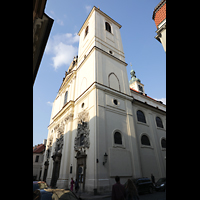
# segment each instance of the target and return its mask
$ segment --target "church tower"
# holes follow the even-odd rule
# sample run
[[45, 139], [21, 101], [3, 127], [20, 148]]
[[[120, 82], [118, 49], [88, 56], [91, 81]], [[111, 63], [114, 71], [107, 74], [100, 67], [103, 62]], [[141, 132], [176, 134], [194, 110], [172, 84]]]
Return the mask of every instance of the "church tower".
[[88, 86], [94, 82], [94, 81], [121, 92], [130, 95], [130, 90], [129, 90], [127, 74], [126, 69], [127, 63], [125, 63], [125, 59], [124, 54], [121, 37], [120, 30], [122, 26], [99, 9], [94, 6], [81, 28], [78, 34], [80, 37], [79, 43], [78, 60], [78, 66], [86, 66], [88, 67], [83, 67], [85, 72], [87, 71], [88, 73], [83, 73], [89, 77], [86, 77]]
[[129, 84], [130, 88], [131, 88], [143, 94], [144, 95], [145, 95], [144, 86], [141, 82], [141, 80], [137, 78], [136, 77], [134, 69], [133, 71], [132, 69], [130, 73], [131, 75], [131, 81], [130, 79]]
[[46, 172], [42, 171], [42, 176], [46, 178], [48, 184], [60, 188], [66, 188], [70, 184], [71, 178], [77, 179], [82, 190], [89, 192], [102, 192], [111, 191], [117, 175], [121, 177], [121, 181], [125, 182], [128, 178], [141, 176], [141, 170], [139, 156], [133, 117], [132, 103], [133, 99], [131, 95], [126, 68], [127, 64], [125, 60], [120, 31], [121, 25], [114, 20], [99, 9], [94, 6], [81, 28], [78, 34], [80, 37], [78, 55], [74, 59], [65, 75], [57, 96], [53, 104], [52, 112], [50, 121], [46, 153], [44, 159]]
[[[88, 107], [83, 112], [89, 112], [90, 142], [90, 147], [86, 148], [87, 160], [87, 170], [85, 171], [85, 189], [89, 191], [96, 190], [99, 192], [111, 191], [112, 186], [115, 182], [115, 176], [118, 175], [124, 181], [131, 177], [137, 177], [141, 175], [135, 131], [133, 123], [132, 102], [133, 98], [131, 96], [127, 74], [125, 58], [123, 48], [120, 31], [122, 26], [99, 9], [94, 6], [81, 28], [78, 34], [80, 36], [78, 58], [77, 85], [77, 89], [80, 93], [77, 92], [76, 99], [84, 90], [88, 103]], [[85, 104], [86, 100], [82, 101], [82, 95], [80, 98], [81, 105]]]

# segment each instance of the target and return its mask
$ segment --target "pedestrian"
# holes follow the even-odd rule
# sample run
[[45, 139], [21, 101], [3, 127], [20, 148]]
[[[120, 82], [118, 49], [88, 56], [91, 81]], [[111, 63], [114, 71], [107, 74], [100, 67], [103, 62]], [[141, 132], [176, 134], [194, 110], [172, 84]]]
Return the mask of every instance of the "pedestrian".
[[139, 197], [137, 189], [134, 183], [133, 183], [129, 178], [125, 189], [126, 195], [126, 200], [139, 200]]
[[151, 179], [154, 185], [155, 185], [155, 176], [154, 178], [153, 174], [151, 174]]
[[79, 189], [79, 187], [78, 180], [76, 178], [75, 185], [75, 192], [77, 193]]
[[73, 193], [73, 187], [74, 181], [72, 177], [71, 180], [71, 185], [70, 189]]
[[115, 178], [116, 183], [112, 186], [112, 200], [125, 200], [125, 190], [124, 186], [120, 183], [120, 178], [121, 177], [117, 176]]

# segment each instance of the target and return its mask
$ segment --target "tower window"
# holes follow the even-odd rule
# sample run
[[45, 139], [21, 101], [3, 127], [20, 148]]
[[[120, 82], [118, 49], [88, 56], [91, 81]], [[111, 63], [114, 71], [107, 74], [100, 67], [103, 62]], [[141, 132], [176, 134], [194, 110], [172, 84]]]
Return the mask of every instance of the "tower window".
[[89, 27], [87, 26], [85, 30], [85, 38], [88, 33], [88, 31]]
[[163, 124], [161, 118], [160, 117], [156, 117], [156, 121], [157, 127], [163, 128]]
[[68, 90], [67, 92], [66, 90], [64, 101], [64, 106], [67, 102]]
[[143, 87], [140, 85], [138, 85], [139, 90], [142, 92], [143, 92]]
[[113, 101], [115, 105], [118, 105], [118, 102], [115, 98]]
[[146, 123], [145, 115], [144, 114], [142, 111], [138, 110], [137, 113], [137, 120], [141, 122]]
[[150, 143], [149, 138], [145, 135], [144, 134], [141, 138], [141, 143], [142, 145], [151, 146]]
[[111, 27], [109, 23], [107, 22], [105, 22], [106, 30], [111, 33]]
[[115, 144], [122, 144], [122, 138], [120, 133], [119, 132], [115, 132], [114, 136], [114, 140]]

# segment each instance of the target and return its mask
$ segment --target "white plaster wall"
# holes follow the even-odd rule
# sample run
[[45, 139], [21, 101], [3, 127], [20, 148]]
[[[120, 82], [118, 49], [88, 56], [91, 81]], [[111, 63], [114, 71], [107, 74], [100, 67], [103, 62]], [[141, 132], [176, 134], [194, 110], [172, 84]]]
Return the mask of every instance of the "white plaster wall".
[[[161, 114], [161, 112], [152, 111], [144, 106], [140, 106], [135, 103], [133, 105], [133, 112], [135, 128], [136, 128], [137, 140], [139, 152], [141, 162], [142, 176], [151, 178], [151, 173], [155, 176], [156, 181], [158, 179], [166, 176], [166, 163], [165, 161], [166, 151], [161, 148], [161, 139], [163, 136], [166, 140], [166, 136], [165, 115]], [[137, 113], [136, 115], [137, 110], [141, 110], [144, 114], [145, 115], [146, 123], [138, 122], [137, 117]], [[141, 137], [143, 134], [147, 135], [150, 141], [151, 145], [152, 146], [145, 146], [141, 144]], [[162, 120], [164, 128], [163, 129], [156, 126], [156, 116], [159, 116]]]

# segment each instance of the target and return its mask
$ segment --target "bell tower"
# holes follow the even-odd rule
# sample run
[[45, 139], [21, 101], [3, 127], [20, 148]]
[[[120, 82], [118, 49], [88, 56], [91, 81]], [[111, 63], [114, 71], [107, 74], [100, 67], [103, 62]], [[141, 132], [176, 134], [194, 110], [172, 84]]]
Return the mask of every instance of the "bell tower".
[[[78, 34], [80, 36], [79, 43], [78, 62], [76, 74], [76, 92], [75, 99], [78, 99], [77, 106], [78, 113], [84, 112], [88, 112], [88, 122], [90, 129], [88, 136], [90, 141], [90, 146], [86, 150], [87, 157], [85, 162], [87, 167], [84, 173], [86, 190], [109, 191], [111, 187], [110, 179], [114, 182], [114, 178], [116, 174], [122, 177], [138, 177], [141, 175], [140, 171], [137, 144], [136, 140], [131, 142], [130, 137], [136, 138], [133, 124], [132, 101], [133, 99], [131, 95], [127, 73], [124, 53], [120, 31], [121, 25], [98, 8], [94, 6], [88, 16], [81, 28]], [[108, 155], [108, 161], [104, 161], [104, 155]], [[83, 109], [81, 105], [86, 105]], [[125, 161], [126, 165], [122, 165]], [[132, 152], [135, 152], [134, 157]]]
[[130, 73], [131, 75], [131, 81], [130, 79], [129, 84], [130, 88], [135, 89], [135, 90], [140, 92], [144, 94], [145, 96], [144, 85], [140, 82], [142, 81], [138, 78], [136, 78], [135, 71], [133, 70], [132, 69]]
[[87, 65], [86, 69], [90, 78], [85, 77], [87, 80], [87, 86], [91, 85], [94, 81], [101, 84], [105, 86], [126, 94], [130, 95], [130, 90], [128, 84], [128, 79], [126, 69], [127, 63], [125, 63], [125, 59], [121, 37], [120, 30], [122, 26], [110, 17], [103, 12], [98, 8], [94, 6], [91, 11], [81, 28], [78, 34], [80, 36], [79, 45], [79, 53], [78, 51], [79, 58], [79, 62], [78, 66], [83, 65]]

